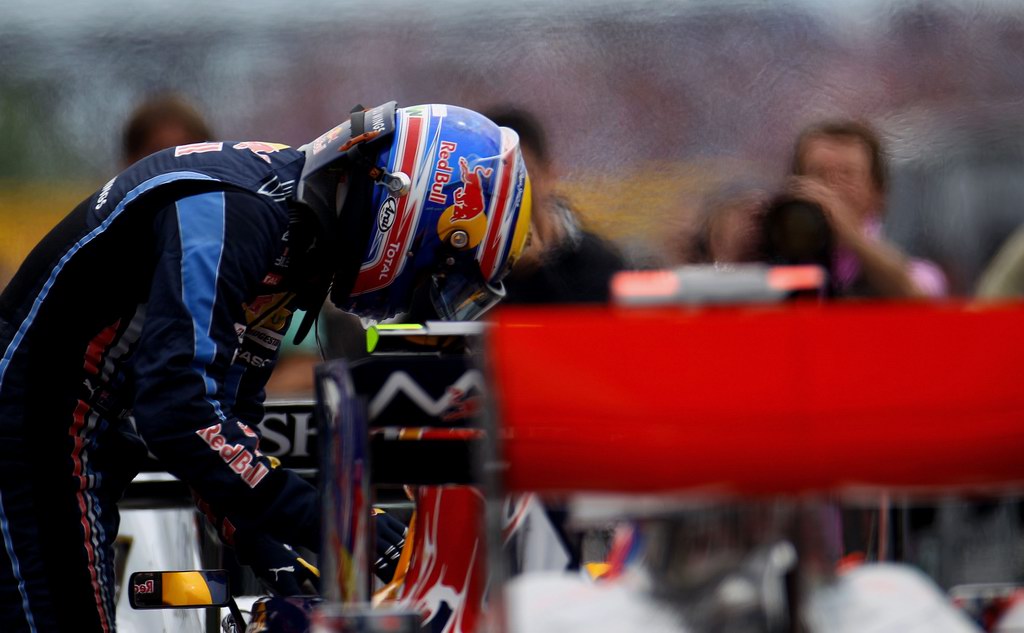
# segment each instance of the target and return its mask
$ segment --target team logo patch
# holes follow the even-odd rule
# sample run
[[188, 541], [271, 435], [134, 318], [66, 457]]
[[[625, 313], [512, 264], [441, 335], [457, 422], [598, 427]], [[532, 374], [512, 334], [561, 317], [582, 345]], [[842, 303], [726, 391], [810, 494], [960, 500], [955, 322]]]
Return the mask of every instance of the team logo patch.
[[492, 176], [493, 168], [478, 165], [471, 167], [466, 157], [460, 157], [458, 161], [462, 185], [454, 190], [454, 203], [443, 212], [438, 222], [437, 231], [440, 238], [445, 242], [454, 230], [464, 231], [468, 237], [467, 248], [474, 248], [480, 244], [487, 232], [487, 219], [485, 211], [484, 181]]
[[453, 219], [458, 220], [470, 219], [483, 213], [485, 209], [485, 203], [483, 187], [483, 179], [490, 177], [494, 169], [477, 166], [470, 169], [465, 157], [459, 157], [460, 172], [463, 185], [455, 190], [454, 196], [455, 200]]
[[248, 141], [235, 144], [232, 149], [241, 150], [249, 150], [269, 164], [271, 163], [271, 159], [267, 154], [273, 153], [288, 148], [288, 145], [255, 141]]

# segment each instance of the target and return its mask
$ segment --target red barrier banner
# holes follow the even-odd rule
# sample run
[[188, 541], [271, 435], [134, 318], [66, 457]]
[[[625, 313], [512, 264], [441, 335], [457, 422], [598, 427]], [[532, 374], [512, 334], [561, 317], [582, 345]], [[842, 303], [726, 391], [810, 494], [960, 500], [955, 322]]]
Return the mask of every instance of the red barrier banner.
[[499, 309], [486, 336], [486, 353], [509, 491], [600, 491], [615, 492], [697, 490], [730, 494], [774, 494], [861, 487], [911, 490], [960, 487], [985, 489], [1017, 487], [1024, 481], [1024, 304], [1001, 305], [860, 303], [850, 304], [658, 309], [594, 308]]

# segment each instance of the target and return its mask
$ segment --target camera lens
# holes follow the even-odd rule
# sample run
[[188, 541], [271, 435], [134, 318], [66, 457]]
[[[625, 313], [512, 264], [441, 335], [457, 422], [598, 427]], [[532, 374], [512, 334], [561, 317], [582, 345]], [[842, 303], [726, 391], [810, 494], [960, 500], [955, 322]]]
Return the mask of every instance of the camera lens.
[[805, 200], [789, 198], [779, 198], [770, 205], [764, 220], [764, 235], [766, 256], [769, 263], [788, 265], [807, 264], [815, 264], [830, 269], [833, 246], [833, 236], [827, 220], [821, 207], [814, 203]]

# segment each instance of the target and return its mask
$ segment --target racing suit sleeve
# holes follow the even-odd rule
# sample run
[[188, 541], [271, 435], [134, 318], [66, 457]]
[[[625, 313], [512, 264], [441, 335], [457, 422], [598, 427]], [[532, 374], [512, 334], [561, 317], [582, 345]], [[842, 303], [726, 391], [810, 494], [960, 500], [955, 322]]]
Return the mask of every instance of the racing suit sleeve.
[[135, 358], [136, 387], [134, 414], [139, 433], [170, 473], [189, 484], [217, 514], [227, 517], [234, 530], [260, 531], [288, 543], [319, 550], [319, 503], [315, 488], [287, 469], [273, 469], [268, 459], [259, 452], [257, 432], [233, 413], [234, 397], [242, 376], [254, 364], [265, 370], [273, 358], [239, 360], [246, 327], [245, 301], [252, 300], [279, 246], [288, 218], [257, 195], [240, 191], [217, 191], [184, 198], [158, 213], [154, 222], [158, 252], [143, 328]]

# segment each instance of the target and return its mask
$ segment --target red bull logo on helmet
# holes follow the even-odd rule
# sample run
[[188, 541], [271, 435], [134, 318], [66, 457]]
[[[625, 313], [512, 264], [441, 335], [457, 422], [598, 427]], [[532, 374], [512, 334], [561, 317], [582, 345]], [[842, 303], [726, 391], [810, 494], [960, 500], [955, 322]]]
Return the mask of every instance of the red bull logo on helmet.
[[484, 212], [485, 208], [485, 201], [482, 183], [483, 178], [489, 178], [493, 172], [492, 168], [476, 166], [470, 171], [467, 160], [463, 157], [459, 157], [459, 163], [463, 186], [456, 189], [454, 194], [455, 204], [455, 211], [452, 217], [456, 220], [464, 220], [472, 218]]
[[447, 197], [443, 190], [444, 186], [450, 181], [453, 170], [449, 162], [452, 153], [457, 150], [458, 145], [454, 142], [444, 141], [441, 143], [432, 184], [430, 189], [429, 200], [437, 204], [445, 204], [447, 201]]
[[442, 241], [446, 241], [455, 229], [466, 233], [467, 238], [466, 248], [476, 248], [483, 239], [487, 230], [486, 199], [484, 195], [483, 179], [491, 177], [494, 172], [494, 168], [477, 165], [471, 168], [465, 157], [460, 157], [458, 161], [462, 183], [454, 192], [454, 203], [443, 212], [438, 222], [437, 231]]

